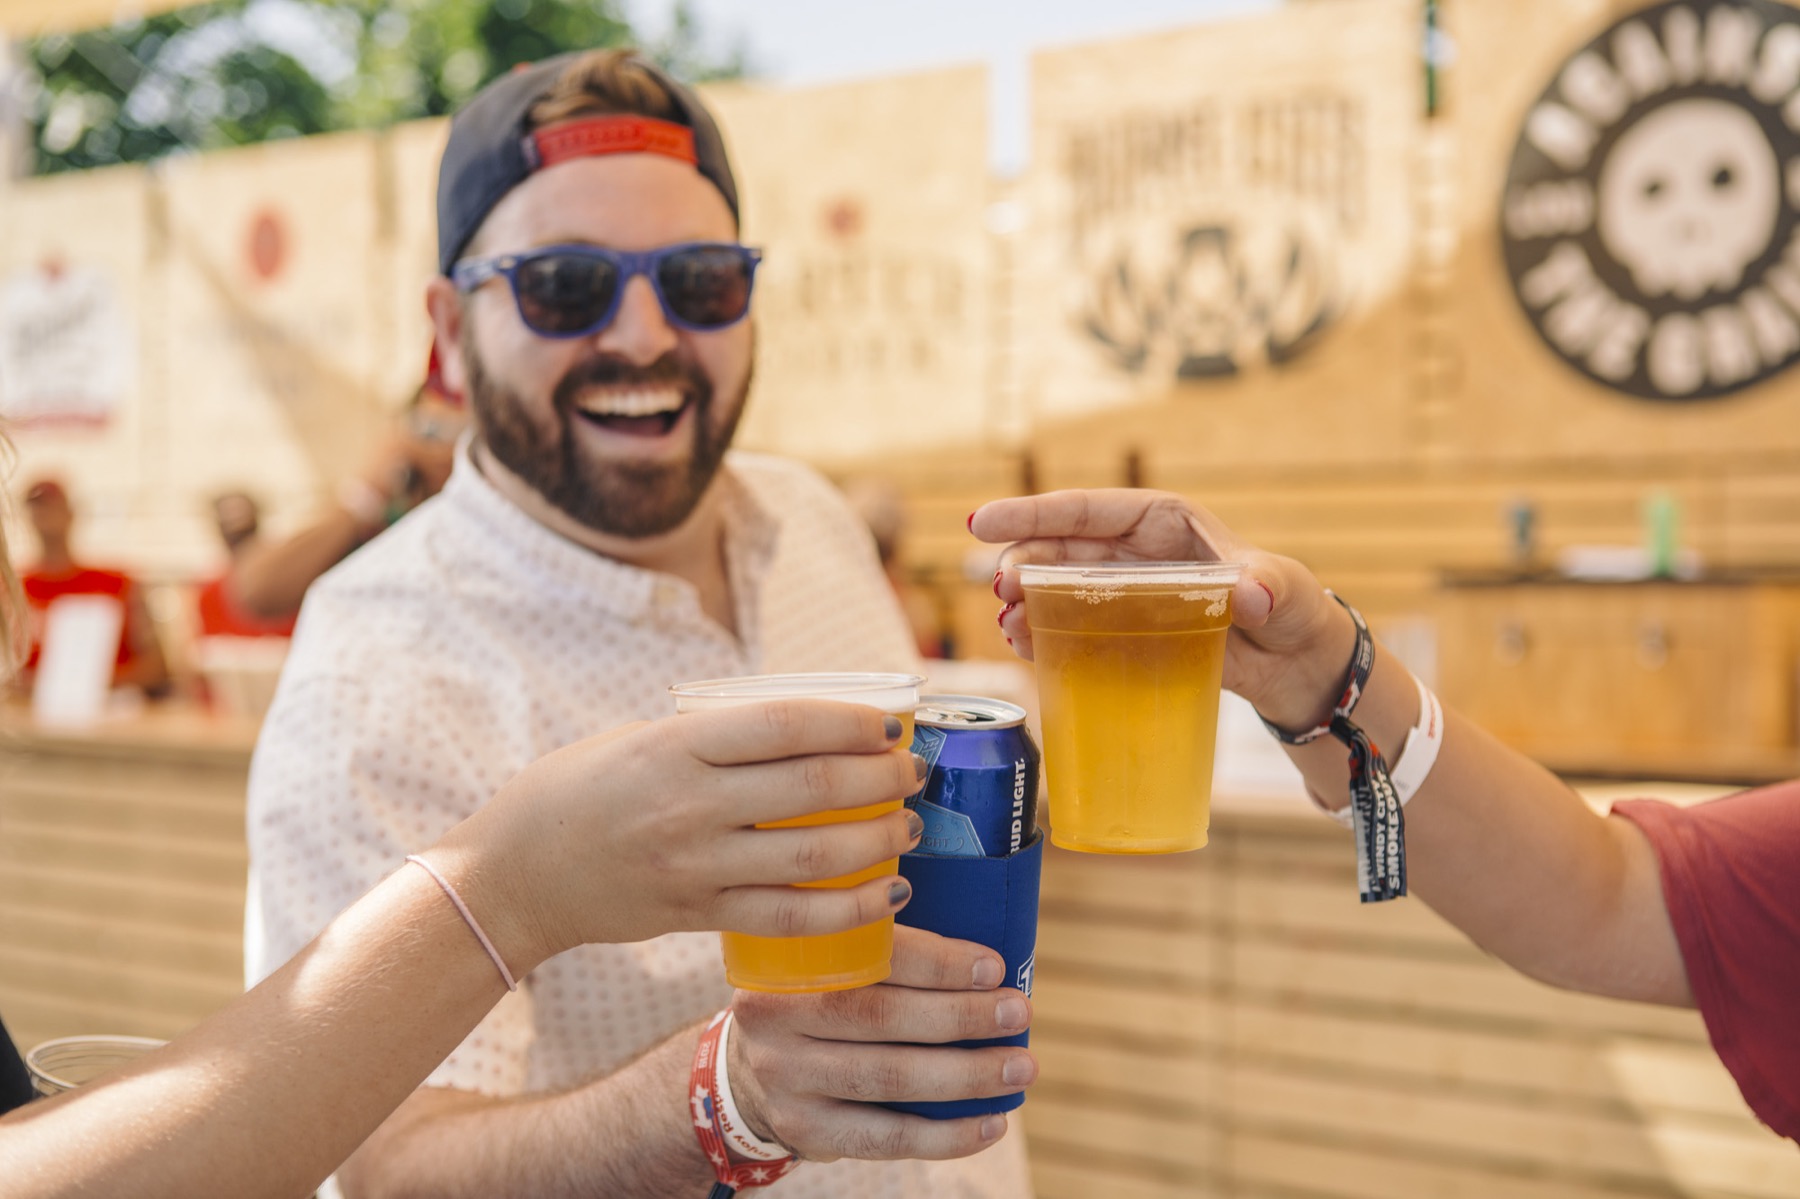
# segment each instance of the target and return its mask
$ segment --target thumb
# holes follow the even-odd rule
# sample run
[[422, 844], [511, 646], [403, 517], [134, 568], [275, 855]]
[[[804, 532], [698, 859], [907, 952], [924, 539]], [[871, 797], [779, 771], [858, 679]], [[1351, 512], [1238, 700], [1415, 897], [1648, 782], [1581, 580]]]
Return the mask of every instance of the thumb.
[[1262, 629], [1271, 620], [1278, 609], [1290, 607], [1295, 588], [1295, 573], [1302, 574], [1316, 589], [1317, 583], [1296, 561], [1240, 545], [1238, 549], [1245, 564], [1233, 591], [1234, 623], [1245, 630]]

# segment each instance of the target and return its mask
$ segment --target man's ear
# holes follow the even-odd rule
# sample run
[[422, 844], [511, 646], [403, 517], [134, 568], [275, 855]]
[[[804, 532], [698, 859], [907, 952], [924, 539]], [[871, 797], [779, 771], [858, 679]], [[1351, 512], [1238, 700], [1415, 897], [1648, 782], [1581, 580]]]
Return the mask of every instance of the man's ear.
[[463, 328], [466, 315], [461, 295], [450, 280], [438, 275], [428, 283], [425, 295], [425, 306], [433, 328], [438, 361], [445, 390], [453, 396], [468, 397], [468, 375], [462, 349]]

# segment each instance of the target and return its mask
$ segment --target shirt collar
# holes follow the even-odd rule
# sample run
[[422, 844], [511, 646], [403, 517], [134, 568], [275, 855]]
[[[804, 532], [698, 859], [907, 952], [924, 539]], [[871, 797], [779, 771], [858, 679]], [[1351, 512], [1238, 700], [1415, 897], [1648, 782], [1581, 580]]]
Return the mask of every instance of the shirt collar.
[[[630, 620], [648, 620], [659, 612], [688, 613], [699, 619], [699, 595], [685, 579], [622, 562], [571, 540], [535, 519], [493, 485], [473, 462], [471, 438], [465, 437], [458, 447], [452, 471], [440, 497], [448, 511], [480, 531], [474, 547], [480, 561], [463, 564], [479, 573], [489, 575], [510, 591], [529, 586], [535, 594], [561, 596]], [[779, 522], [734, 468], [730, 454], [712, 486], [721, 490], [726, 565], [742, 642], [753, 651], [758, 639], [760, 583], [774, 556], [779, 540]]]

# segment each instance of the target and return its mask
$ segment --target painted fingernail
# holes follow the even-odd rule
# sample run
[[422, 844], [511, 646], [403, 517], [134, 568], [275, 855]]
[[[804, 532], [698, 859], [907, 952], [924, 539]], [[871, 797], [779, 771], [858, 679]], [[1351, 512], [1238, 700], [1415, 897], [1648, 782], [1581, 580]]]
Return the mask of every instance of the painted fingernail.
[[1003, 1029], [1010, 1031], [1016, 1031], [1024, 1028], [1028, 1021], [1028, 1009], [1024, 1000], [1016, 996], [1009, 996], [997, 1002], [995, 1011], [997, 1024]]
[[991, 989], [999, 985], [1004, 973], [1004, 965], [999, 959], [983, 957], [975, 963], [972, 974], [972, 989]]
[[1265, 593], [1269, 601], [1269, 615], [1272, 616], [1275, 608], [1275, 598], [1271, 590], [1267, 584], [1260, 579], [1254, 581]]
[[993, 1115], [984, 1119], [980, 1127], [980, 1138], [985, 1142], [997, 1141], [1006, 1132], [1007, 1124], [1005, 1117], [998, 1115]]
[[1002, 1078], [1005, 1084], [1011, 1086], [1022, 1086], [1032, 1081], [1036, 1072], [1034, 1062], [1029, 1056], [1021, 1054], [1009, 1058], [1003, 1066]]
[[1010, 602], [1005, 605], [1000, 612], [997, 618], [997, 624], [1003, 626], [1005, 618], [1018, 606], [1016, 602]]
[[903, 730], [903, 724], [899, 717], [889, 714], [884, 719], [884, 730], [886, 737], [890, 740], [898, 740]]
[[992, 586], [996, 598], [1002, 598], [1000, 595], [1000, 584], [1004, 574], [1004, 570], [998, 570], [994, 573]]
[[966, 527], [971, 534], [973, 531], [972, 526], [975, 513], [971, 511], [966, 518]]
[[910, 899], [912, 892], [911, 886], [905, 879], [897, 879], [888, 889], [888, 898], [891, 907], [898, 907], [904, 904]]
[[909, 839], [915, 841], [921, 837], [924, 829], [924, 821], [915, 810], [906, 809], [906, 821], [909, 832]]
[[911, 754], [913, 761], [913, 766], [917, 780], [923, 781], [929, 772], [931, 766], [920, 754]]
[[1013, 639], [1009, 636], [1005, 638], [1007, 644], [1009, 648], [1013, 647], [1014, 643]]

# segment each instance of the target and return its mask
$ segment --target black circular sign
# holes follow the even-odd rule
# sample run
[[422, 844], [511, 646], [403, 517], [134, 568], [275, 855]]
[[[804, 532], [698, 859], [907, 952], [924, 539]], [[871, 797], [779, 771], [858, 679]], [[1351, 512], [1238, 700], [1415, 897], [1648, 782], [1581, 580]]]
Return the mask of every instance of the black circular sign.
[[1649, 7], [1619, 21], [1570, 56], [1527, 114], [1512, 156], [1501, 209], [1500, 233], [1515, 297], [1545, 342], [1564, 361], [1601, 384], [1648, 400], [1693, 401], [1735, 393], [1787, 369], [1800, 355], [1800, 36], [1800, 10], [1772, 0], [1684, 0]]

